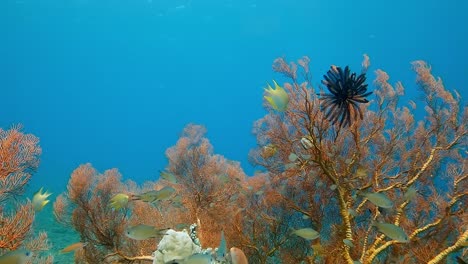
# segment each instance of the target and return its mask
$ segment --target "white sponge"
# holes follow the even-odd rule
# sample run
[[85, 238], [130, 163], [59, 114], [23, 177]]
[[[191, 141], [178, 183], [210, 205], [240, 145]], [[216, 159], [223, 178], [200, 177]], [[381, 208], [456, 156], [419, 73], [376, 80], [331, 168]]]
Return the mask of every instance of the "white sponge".
[[201, 253], [201, 248], [193, 242], [189, 235], [186, 231], [176, 231], [170, 228], [166, 233], [163, 238], [159, 243], [157, 250], [153, 254], [154, 259], [153, 264], [163, 264], [170, 263], [175, 260], [175, 261], [179, 261], [184, 259], [190, 256], [195, 253]]

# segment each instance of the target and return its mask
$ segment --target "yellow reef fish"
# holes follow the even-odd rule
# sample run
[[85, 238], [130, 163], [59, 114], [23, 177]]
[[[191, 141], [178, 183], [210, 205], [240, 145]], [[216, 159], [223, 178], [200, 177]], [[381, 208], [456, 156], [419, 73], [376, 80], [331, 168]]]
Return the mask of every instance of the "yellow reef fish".
[[125, 235], [130, 238], [137, 240], [143, 240], [151, 238], [159, 237], [166, 234], [165, 232], [168, 230], [167, 228], [163, 229], [157, 229], [156, 227], [147, 225], [140, 224], [140, 225], [133, 226], [129, 227], [125, 230]]
[[248, 260], [246, 256], [242, 250], [236, 247], [232, 247], [230, 250], [230, 254], [231, 258], [233, 264], [248, 264]]
[[313, 240], [319, 237], [321, 235], [317, 231], [311, 228], [301, 228], [303, 229], [293, 230], [292, 230], [291, 234], [293, 234], [303, 238], [307, 240]]
[[113, 196], [110, 201], [109, 206], [117, 210], [121, 209], [127, 206], [129, 200], [129, 196], [128, 195], [123, 193], [120, 193]]
[[388, 237], [392, 239], [400, 242], [405, 243], [409, 242], [409, 239], [407, 235], [403, 229], [399, 226], [393, 225], [395, 224], [385, 223], [373, 222], [372, 225], [373, 226], [377, 227], [377, 229]]
[[84, 247], [88, 244], [86, 243], [78, 242], [73, 244], [72, 244], [66, 247], [58, 252], [62, 254], [71, 252]]
[[29, 262], [32, 258], [33, 257], [33, 253], [31, 251], [23, 249], [18, 249], [20, 250], [11, 251], [1, 256], [0, 257], [0, 264], [25, 264]]
[[46, 204], [50, 201], [46, 199], [52, 194], [47, 192], [43, 193], [43, 188], [40, 189], [40, 190], [35, 193], [32, 200], [32, 204], [33, 208], [36, 212], [41, 211]]
[[285, 90], [280, 86], [273, 80], [274, 85], [274, 89], [268, 84], [267, 88], [264, 88], [267, 94], [267, 95], [263, 97], [265, 98], [272, 107], [274, 109], [281, 112], [286, 110], [287, 107], [289, 102], [289, 97]]

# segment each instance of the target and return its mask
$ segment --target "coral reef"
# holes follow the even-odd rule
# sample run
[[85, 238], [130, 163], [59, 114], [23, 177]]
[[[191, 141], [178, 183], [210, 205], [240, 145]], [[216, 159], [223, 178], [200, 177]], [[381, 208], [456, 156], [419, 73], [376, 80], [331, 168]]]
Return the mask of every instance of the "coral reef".
[[8, 130], [4, 130], [0, 128], [0, 155], [1, 159], [0, 166], [0, 256], [18, 256], [17, 252], [27, 252], [29, 260], [34, 252], [34, 263], [52, 263], [54, 259], [50, 256], [39, 257], [40, 251], [47, 250], [48, 246], [47, 234], [41, 231], [37, 237], [32, 237], [32, 228], [35, 217], [35, 211], [34, 204], [27, 200], [22, 200], [18, 198], [23, 192], [32, 175], [38, 169], [41, 150], [38, 138], [31, 134], [25, 134], [21, 132], [21, 126], [15, 126]]
[[[132, 182], [125, 185], [121, 182], [121, 175], [116, 169], [106, 170], [102, 175], [88, 163], [80, 166], [74, 170], [70, 178], [67, 188], [68, 191], [58, 196], [54, 204], [54, 213], [57, 220], [61, 223], [76, 230], [80, 235], [80, 241], [89, 245], [75, 253], [75, 261], [79, 263], [94, 263], [98, 261], [101, 263], [110, 263], [130, 259], [139, 254], [151, 254], [150, 243], [130, 239], [125, 236], [124, 232], [126, 228], [134, 223], [130, 214], [130, 208], [123, 208], [120, 210], [116, 210], [110, 206], [112, 198], [115, 192], [129, 192], [126, 186], [132, 186]], [[133, 209], [135, 216], [139, 216], [140, 204], [136, 204]]]
[[[429, 66], [421, 61], [412, 63], [423, 98], [425, 116], [418, 122], [413, 112], [417, 106], [416, 102], [400, 103], [405, 90], [401, 83], [390, 85], [388, 74], [377, 69], [372, 95], [363, 88], [364, 78], [352, 79], [358, 87], [356, 97], [369, 103], [342, 107], [339, 112], [331, 113], [326, 100], [320, 100], [321, 90], [311, 87], [310, 58], [305, 57], [290, 63], [281, 58], [274, 61], [273, 69], [288, 78], [283, 87], [289, 101], [279, 110], [266, 103], [267, 114], [255, 123], [253, 129], [258, 145], [249, 155], [251, 163], [263, 169], [250, 177], [246, 176], [239, 164], [214, 153], [213, 147], [205, 136], [206, 128], [192, 123], [186, 126], [176, 144], [165, 151], [168, 162], [158, 181], [145, 183], [141, 188], [132, 182], [122, 183], [120, 174], [115, 169], [99, 174], [90, 164], [82, 165], [73, 172], [66, 191], [54, 204], [57, 219], [77, 229], [83, 243], [89, 243], [77, 257], [77, 263], [126, 263], [134, 261], [160, 263], [177, 263], [192, 257], [205, 262], [230, 262], [228, 247], [238, 255], [232, 260], [244, 263], [243, 251], [251, 263], [265, 264], [270, 263], [440, 263], [446, 259], [450, 261], [463, 254], [468, 234], [466, 229], [468, 216], [464, 206], [468, 201], [467, 186], [468, 110], [456, 91], [448, 91], [440, 79], [433, 76]], [[125, 236], [126, 227], [139, 225], [146, 226], [143, 236]], [[362, 72], [367, 72], [371, 61], [365, 55]], [[187, 223], [196, 223], [198, 228], [187, 231], [177, 231], [188, 227]], [[153, 231], [169, 229], [165, 235]], [[353, 114], [344, 113], [350, 106]]]
[[[273, 68], [288, 79], [284, 85], [290, 99], [287, 111], [279, 113], [270, 110], [266, 116], [256, 122], [254, 129], [259, 147], [250, 153], [252, 163], [267, 169], [263, 181], [270, 183], [264, 191], [265, 200], [273, 202], [271, 206], [283, 204], [283, 210], [263, 211], [271, 226], [280, 227], [285, 218], [292, 226], [312, 228], [320, 233], [320, 238], [312, 241], [312, 247], [295, 255], [302, 259], [293, 259], [293, 250], [286, 245], [279, 249], [274, 246], [290, 239], [278, 240], [265, 249], [272, 253], [268, 258], [279, 257], [283, 262], [296, 263], [303, 261], [310, 263], [392, 263], [439, 263], [446, 258], [452, 260], [455, 254], [462, 254], [462, 243], [468, 238], [467, 221], [467, 212], [462, 206], [468, 202], [466, 166], [467, 162], [468, 109], [456, 91], [447, 91], [440, 78], [433, 77], [430, 67], [423, 61], [412, 62], [417, 76], [416, 80], [422, 94], [425, 116], [418, 122], [414, 112], [418, 104], [412, 101], [404, 105], [399, 104], [405, 90], [401, 82], [390, 85], [388, 74], [381, 70], [376, 70], [375, 89], [369, 103], [358, 106], [364, 119], [356, 118], [347, 128], [335, 123], [336, 119], [327, 120], [328, 111], [320, 106], [323, 102], [317, 96], [320, 90], [311, 86], [312, 78], [309, 68], [310, 59], [305, 57], [296, 62], [287, 63], [283, 58], [275, 60]], [[266, 231], [257, 227], [249, 233], [253, 243], [247, 244], [248, 238], [241, 244], [248, 247], [246, 254], [256, 263], [268, 263], [261, 248], [265, 248], [265, 242], [257, 238]], [[277, 152], [271, 156], [262, 155], [265, 146], [274, 146]], [[365, 72], [370, 65], [369, 59], [366, 55], [362, 66]], [[375, 228], [375, 222], [384, 222], [389, 229]], [[389, 198], [392, 203], [380, 203], [381, 195]], [[275, 240], [278, 236], [271, 232], [266, 240]], [[406, 235], [409, 239], [392, 239]], [[413, 195], [405, 195], [414, 188]]]

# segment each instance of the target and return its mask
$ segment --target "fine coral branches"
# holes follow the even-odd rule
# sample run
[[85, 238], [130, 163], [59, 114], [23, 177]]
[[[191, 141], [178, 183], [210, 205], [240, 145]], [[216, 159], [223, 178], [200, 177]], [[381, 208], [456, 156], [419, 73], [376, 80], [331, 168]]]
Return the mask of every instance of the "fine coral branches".
[[[29, 250], [25, 252], [45, 250], [48, 248], [47, 239], [47, 235], [43, 232], [37, 237], [32, 236], [32, 227], [35, 216], [35, 212], [30, 201], [21, 202], [17, 196], [23, 193], [25, 187], [32, 175], [38, 167], [41, 150], [38, 138], [30, 134], [24, 134], [21, 130], [22, 126], [18, 125], [6, 130], [0, 129], [0, 255], [7, 254], [14, 254], [14, 250], [23, 250], [19, 248], [25, 247]], [[39, 256], [34, 256], [35, 263], [52, 263], [53, 258], [50, 256], [44, 258]]]
[[85, 247], [83, 257], [88, 261], [102, 261], [107, 254], [121, 250], [131, 254], [133, 252], [127, 247], [132, 243], [124, 243], [123, 231], [128, 219], [125, 210], [113, 210], [109, 205], [113, 192], [122, 188], [120, 180], [120, 175], [117, 170], [109, 170], [100, 175], [90, 164], [85, 164], [78, 167], [72, 174], [67, 187], [67, 192], [58, 196], [54, 206], [54, 214], [59, 222], [70, 225], [78, 231], [83, 243], [89, 243], [94, 246]]
[[29, 234], [31, 230], [34, 217], [34, 211], [30, 202], [25, 204], [21, 204], [15, 209], [15, 213], [11, 215], [6, 215], [0, 214], [0, 249], [14, 250], [20, 247], [23, 243], [23, 242]]
[[[81, 241], [90, 245], [83, 248], [83, 252], [77, 252], [78, 261], [109, 263], [143, 260], [149, 260], [156, 247], [155, 239], [160, 239], [163, 234], [155, 237], [152, 232], [154, 226], [157, 229], [177, 228], [181, 225], [197, 222], [199, 238], [204, 247], [215, 247], [218, 243], [221, 230], [226, 234], [227, 240], [238, 245], [237, 234], [234, 229], [235, 223], [242, 223], [241, 205], [245, 203], [241, 193], [245, 176], [238, 162], [232, 162], [219, 155], [213, 154], [213, 148], [204, 135], [205, 127], [188, 124], [177, 144], [166, 151], [170, 163], [164, 172], [172, 175], [155, 182], [146, 182], [142, 188], [138, 188], [135, 183], [122, 183], [120, 174], [114, 169], [99, 173], [89, 164], [80, 165], [72, 174], [65, 193], [58, 196], [54, 206], [55, 215], [59, 222], [72, 226], [80, 235]], [[116, 207], [115, 198], [124, 197], [132, 197]]]
[[[364, 55], [361, 76], [333, 65], [323, 81], [333, 95], [320, 97], [321, 91], [313, 87], [308, 56], [291, 63], [282, 58], [274, 60], [273, 69], [289, 79], [281, 88], [281, 99], [270, 98], [270, 105], [277, 108], [255, 123], [253, 132], [257, 136], [258, 148], [251, 151], [249, 159], [266, 170], [247, 178], [239, 164], [214, 153], [203, 126], [189, 124], [175, 145], [166, 150], [168, 164], [158, 182], [149, 182], [140, 188], [134, 183], [123, 184], [119, 172], [114, 169], [99, 173], [89, 164], [81, 165], [72, 173], [66, 192], [58, 197], [54, 205], [57, 220], [74, 227], [80, 234], [81, 240], [92, 245], [76, 252], [77, 262], [120, 262], [146, 260], [155, 248], [154, 236], [124, 235], [129, 226], [143, 226], [160, 230], [190, 223], [198, 223], [199, 242], [205, 247], [217, 247], [221, 233], [225, 233], [227, 243], [243, 248], [253, 263], [268, 263], [272, 261], [320, 263], [406, 263], [421, 262], [438, 263], [459, 253], [468, 236], [466, 229], [467, 175], [468, 111], [466, 106], [462, 106], [460, 96], [447, 90], [440, 79], [433, 76], [429, 65], [420, 61], [412, 63], [424, 97], [425, 117], [419, 121], [412, 112], [417, 103], [401, 104], [405, 89], [401, 83], [390, 84], [388, 74], [382, 70], [376, 70], [375, 88], [371, 98], [364, 81], [370, 65], [369, 57]], [[315, 235], [299, 235], [294, 230], [305, 230]], [[3, 149], [18, 150], [13, 145], [4, 144]], [[18, 165], [12, 161], [2, 173]], [[25, 147], [26, 153], [34, 153], [33, 148]], [[158, 196], [160, 192], [167, 192], [163, 197]], [[0, 221], [10, 221], [3, 216]]]
[[[256, 156], [256, 151], [251, 152], [251, 160], [265, 167], [275, 178], [279, 177], [289, 182], [299, 181], [308, 175], [309, 183], [329, 186], [332, 195], [329, 199], [311, 200], [310, 203], [323, 202], [328, 207], [338, 209], [340, 221], [335, 223], [338, 237], [323, 237], [321, 243], [322, 247], [334, 247], [337, 243], [354, 241], [353, 247], [344, 245], [340, 250], [343, 262], [351, 263], [359, 258], [363, 264], [385, 259], [411, 259], [419, 251], [431, 254], [433, 259], [439, 252], [445, 252], [444, 244], [453, 244], [455, 238], [465, 232], [454, 226], [463, 226], [463, 211], [458, 205], [467, 199], [459, 185], [466, 186], [467, 179], [465, 169], [466, 153], [461, 153], [467, 146], [467, 108], [461, 106], [459, 94], [449, 92], [443, 85], [441, 80], [433, 77], [427, 64], [420, 61], [412, 63], [417, 74], [417, 81], [425, 96], [424, 102], [428, 110], [424, 120], [418, 122], [410, 110], [415, 108], [415, 103], [411, 102], [409, 107], [399, 105], [399, 99], [404, 93], [404, 86], [399, 81], [394, 85], [388, 84], [389, 76], [383, 70], [377, 70], [375, 98], [370, 105], [363, 108], [363, 120], [347, 128], [333, 127], [326, 119], [327, 115], [322, 113], [309, 81], [304, 88], [300, 85], [299, 70], [308, 71], [309, 67], [302, 58], [298, 63], [299, 67], [294, 67], [295, 63], [287, 63], [283, 57], [274, 61], [274, 70], [284, 74], [292, 82], [284, 84], [291, 100], [287, 112], [281, 115], [270, 113], [257, 122], [254, 132], [257, 136], [260, 147], [267, 145], [274, 147], [276, 151], [274, 156]], [[371, 226], [372, 221], [384, 222], [403, 228], [409, 235], [409, 243], [402, 244], [376, 232]], [[394, 203], [391, 209], [376, 208], [361, 196], [355, 194], [359, 192], [385, 193]], [[310, 205], [298, 201], [296, 197], [289, 197], [293, 193], [282, 193], [290, 208], [297, 212], [307, 212]], [[429, 232], [446, 242], [436, 244], [432, 252], [426, 252], [423, 245], [417, 241], [426, 239], [431, 244], [436, 238], [425, 235]], [[307, 137], [307, 148], [295, 148], [295, 142], [299, 142]], [[299, 158], [295, 158], [295, 163], [291, 163], [291, 153], [296, 157], [308, 156], [307, 162], [298, 163]], [[367, 71], [371, 62], [366, 55], [363, 62], [363, 72]], [[416, 193], [409, 199], [403, 197], [410, 188]], [[318, 220], [326, 226], [329, 219], [321, 216]], [[331, 256], [323, 255], [318, 260], [332, 260]], [[442, 183], [448, 181], [455, 184], [451, 187]], [[312, 190], [301, 187], [303, 192], [312, 192]], [[333, 75], [328, 82], [335, 80]], [[440, 191], [446, 194], [439, 196]]]
[[15, 126], [8, 130], [4, 130], [0, 128], [0, 201], [1, 202], [9, 198], [13, 195], [17, 195], [21, 194], [25, 186], [28, 182], [32, 174], [37, 168], [39, 164], [39, 156], [41, 153], [41, 149], [38, 143], [38, 138], [30, 134], [25, 134], [21, 132], [21, 126]]

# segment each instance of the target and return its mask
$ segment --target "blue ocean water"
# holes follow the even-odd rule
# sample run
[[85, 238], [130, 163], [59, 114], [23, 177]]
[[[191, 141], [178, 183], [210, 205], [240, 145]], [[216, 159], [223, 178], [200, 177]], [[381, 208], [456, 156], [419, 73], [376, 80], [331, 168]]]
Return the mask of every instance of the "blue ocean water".
[[263, 87], [267, 81], [282, 78], [271, 70], [271, 62], [281, 55], [292, 61], [306, 55], [310, 57], [316, 86], [331, 63], [359, 68], [364, 52], [371, 56], [372, 70], [382, 68], [390, 74], [392, 82], [403, 81], [409, 98], [416, 98], [417, 92], [410, 61], [422, 59], [432, 65], [435, 75], [442, 77], [447, 87], [457, 89], [466, 96], [468, 29], [463, 22], [468, 6], [467, 1], [370, 1], [252, 0], [61, 0], [3, 0], [0, 4], [0, 87], [3, 100], [0, 112], [0, 126], [7, 129], [11, 124], [22, 123], [25, 131], [40, 137], [43, 152], [39, 171], [33, 178], [32, 185], [45, 185], [60, 192], [73, 169], [84, 162], [90, 162], [99, 170], [116, 167], [128, 178], [138, 181], [155, 178], [166, 163], [164, 150], [175, 143], [184, 125], [191, 122], [204, 125], [216, 152], [240, 163], [249, 175], [256, 169], [248, 164], [247, 153], [256, 144], [250, 130], [254, 121], [264, 115], [262, 104]]
[[[392, 1], [362, 0], [358, 1], [268, 0], [1, 0], [0, 5], [0, 128], [7, 129], [13, 124], [23, 123], [25, 132], [38, 136], [43, 150], [39, 171], [31, 178], [30, 193], [43, 186], [55, 193], [63, 192], [71, 172], [80, 164], [90, 162], [100, 171], [110, 168], [118, 168], [125, 178], [137, 181], [155, 180], [167, 162], [163, 152], [175, 143], [185, 124], [194, 123], [206, 126], [209, 138], [218, 154], [240, 162], [247, 174], [252, 175], [255, 168], [248, 163], [247, 154], [257, 144], [251, 132], [253, 122], [265, 114], [262, 104], [263, 87], [273, 79], [281, 81], [282, 76], [272, 71], [271, 64], [275, 58], [284, 56], [289, 60], [296, 60], [305, 54], [311, 58], [311, 67], [316, 87], [331, 64], [350, 65], [352, 69], [359, 69], [364, 52], [371, 57], [371, 71], [381, 68], [390, 74], [392, 83], [401, 80], [406, 88], [406, 99], [417, 99], [418, 93], [410, 61], [425, 60], [431, 65], [435, 75], [442, 77], [447, 88], [456, 89], [466, 99], [468, 76], [468, 32], [466, 17], [468, 2], [458, 0], [438, 1], [434, 0]], [[41, 223], [53, 221], [50, 213]]]

